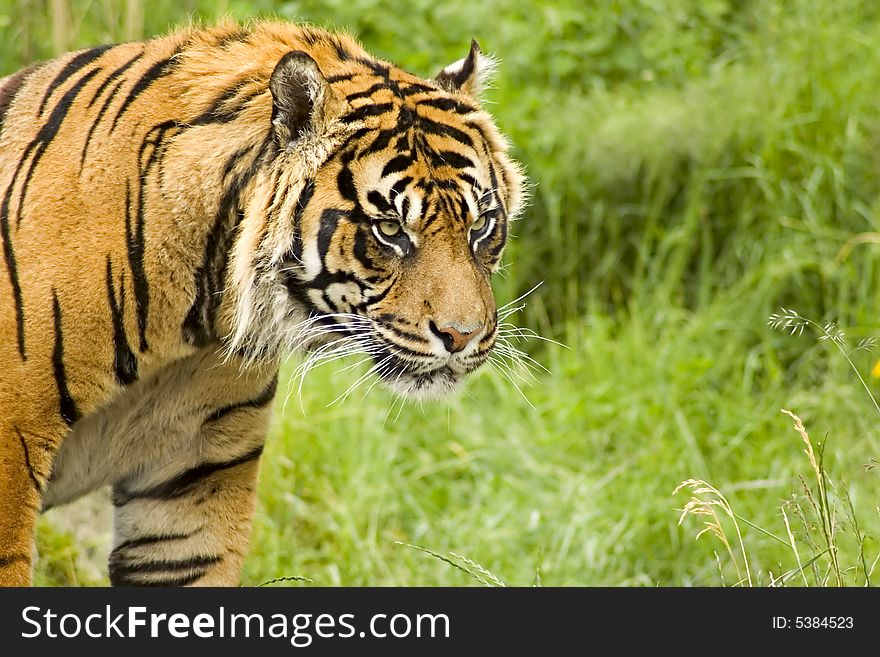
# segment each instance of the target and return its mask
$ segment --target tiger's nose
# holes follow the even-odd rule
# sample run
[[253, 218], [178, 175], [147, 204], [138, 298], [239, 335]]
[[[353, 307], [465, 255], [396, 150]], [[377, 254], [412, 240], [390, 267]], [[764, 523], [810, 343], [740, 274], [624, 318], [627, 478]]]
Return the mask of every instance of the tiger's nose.
[[430, 330], [442, 341], [447, 351], [454, 353], [461, 351], [478, 335], [483, 325], [481, 325], [469, 332], [462, 332], [452, 326], [438, 327], [434, 321], [430, 321]]

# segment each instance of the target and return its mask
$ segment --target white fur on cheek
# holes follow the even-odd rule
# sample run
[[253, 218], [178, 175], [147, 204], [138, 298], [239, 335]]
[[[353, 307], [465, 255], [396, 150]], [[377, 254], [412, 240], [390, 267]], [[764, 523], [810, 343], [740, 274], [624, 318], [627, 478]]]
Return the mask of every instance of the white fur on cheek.
[[[303, 263], [285, 263], [286, 254], [290, 253], [295, 232], [291, 222], [299, 189], [306, 180], [313, 179], [321, 166], [347, 137], [362, 126], [358, 123], [344, 125], [334, 120], [324, 126], [320, 134], [312, 132], [299, 141], [295, 152], [283, 154], [256, 178], [245, 206], [245, 216], [231, 254], [229, 283], [226, 291], [232, 302], [226, 312], [230, 333], [225, 339], [226, 352], [245, 351], [254, 359], [263, 357], [276, 358], [298, 344], [298, 333], [295, 329], [306, 317], [308, 311], [290, 295], [284, 283], [294, 267], [303, 267], [302, 278], [313, 278], [324, 268], [317, 251], [317, 235], [303, 235]], [[270, 203], [272, 197], [285, 199], [278, 207]], [[290, 189], [291, 193], [278, 195], [278, 188]]]
[[362, 301], [362, 295], [360, 287], [353, 281], [348, 283], [332, 283], [325, 291], [327, 296], [335, 307], [341, 312], [349, 312], [353, 306], [359, 305]]

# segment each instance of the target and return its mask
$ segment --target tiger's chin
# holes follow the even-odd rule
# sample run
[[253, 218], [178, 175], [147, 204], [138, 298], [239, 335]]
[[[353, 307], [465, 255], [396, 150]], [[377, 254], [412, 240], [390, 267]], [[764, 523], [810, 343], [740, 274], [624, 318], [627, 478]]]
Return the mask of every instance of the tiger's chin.
[[[398, 355], [401, 350], [400, 346], [384, 342], [370, 341], [367, 345], [359, 344], [359, 348], [368, 347], [370, 351], [358, 349], [347, 353], [354, 354], [372, 353], [373, 366], [371, 372], [385, 388], [404, 398], [422, 401], [437, 400], [455, 393], [466, 379], [486, 362], [488, 355], [470, 356], [465, 360], [437, 358], [434, 362], [416, 361]], [[311, 354], [320, 354], [322, 349], [343, 339], [338, 336], [351, 335], [345, 330], [334, 326], [320, 332], [307, 341], [299, 341], [298, 349]], [[338, 351], [330, 350], [325, 358], [332, 360], [338, 357]], [[320, 364], [321, 357], [315, 361]], [[306, 367], [305, 372], [312, 368]]]
[[379, 375], [383, 384], [393, 392], [403, 397], [415, 400], [436, 400], [447, 396], [456, 391], [470, 372], [455, 372], [448, 366], [443, 366], [427, 372], [403, 372]]

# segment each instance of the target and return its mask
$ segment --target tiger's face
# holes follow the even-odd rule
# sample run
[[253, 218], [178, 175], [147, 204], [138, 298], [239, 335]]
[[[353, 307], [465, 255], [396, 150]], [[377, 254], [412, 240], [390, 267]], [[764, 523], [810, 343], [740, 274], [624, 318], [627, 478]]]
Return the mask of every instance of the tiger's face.
[[351, 128], [306, 181], [290, 176], [290, 189], [276, 189], [275, 215], [267, 218], [268, 226], [290, 226], [289, 245], [267, 265], [276, 286], [283, 283], [286, 309], [274, 313], [286, 323], [298, 346], [310, 349], [317, 360], [327, 360], [346, 353], [361, 352], [373, 359], [373, 372], [395, 392], [416, 398], [435, 397], [451, 391], [462, 379], [486, 361], [495, 342], [498, 317], [489, 278], [499, 268], [510, 222], [521, 209], [523, 178], [517, 165], [507, 157], [505, 142], [473, 96], [482, 58], [475, 43], [468, 57], [447, 68], [431, 83], [380, 63], [337, 87], [331, 86], [311, 60], [293, 52], [278, 64], [271, 87], [276, 103], [275, 124], [294, 170], [305, 144], [321, 139], [313, 124], [285, 132], [288, 109], [296, 104], [288, 95], [292, 87], [313, 103], [312, 113], [330, 127]]

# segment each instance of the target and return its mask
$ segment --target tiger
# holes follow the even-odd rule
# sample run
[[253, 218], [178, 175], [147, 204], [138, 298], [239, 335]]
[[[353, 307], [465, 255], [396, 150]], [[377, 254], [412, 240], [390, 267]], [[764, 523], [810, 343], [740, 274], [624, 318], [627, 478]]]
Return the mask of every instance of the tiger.
[[312, 354], [364, 353], [376, 378], [398, 395], [425, 400], [446, 395], [489, 358], [498, 334], [498, 315], [490, 280], [499, 269], [510, 226], [527, 202], [525, 169], [512, 158], [509, 142], [480, 103], [496, 62], [473, 41], [466, 56], [425, 79], [368, 53], [351, 34], [277, 20], [226, 21], [211, 26], [189, 25], [149, 40], [88, 48], [30, 66], [0, 81], [0, 586], [30, 585], [33, 574], [35, 522], [39, 514], [101, 488], [109, 488], [113, 509], [113, 537], [108, 562], [109, 582], [117, 586], [225, 586], [238, 584], [249, 545], [259, 465], [270, 423], [282, 359], [296, 351]]

